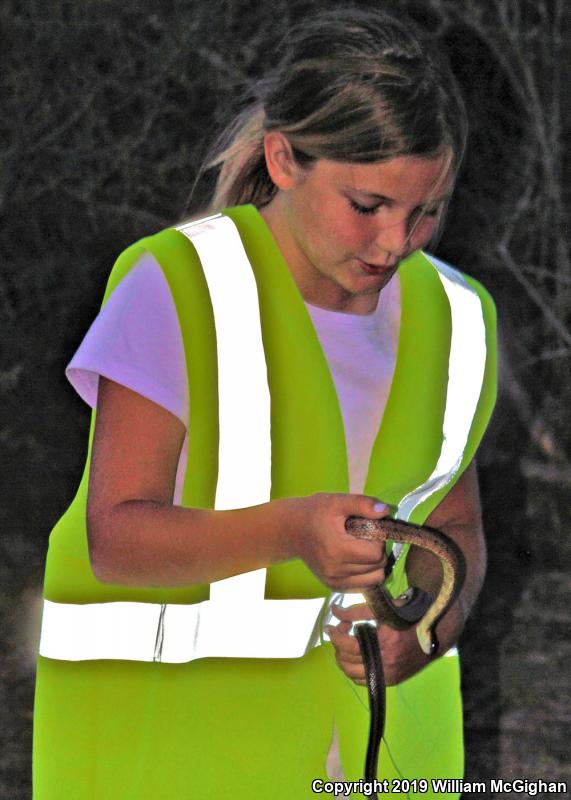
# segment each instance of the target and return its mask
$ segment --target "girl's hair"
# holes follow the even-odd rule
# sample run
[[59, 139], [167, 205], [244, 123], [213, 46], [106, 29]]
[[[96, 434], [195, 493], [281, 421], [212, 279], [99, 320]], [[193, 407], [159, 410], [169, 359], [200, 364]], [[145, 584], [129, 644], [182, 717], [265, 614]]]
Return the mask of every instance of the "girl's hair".
[[270, 201], [277, 190], [266, 169], [263, 142], [265, 132], [279, 130], [287, 137], [298, 165], [303, 168], [322, 158], [336, 161], [370, 163], [408, 155], [427, 157], [446, 156], [446, 172], [456, 173], [464, 152], [467, 129], [465, 108], [456, 83], [447, 63], [410, 21], [402, 22], [382, 12], [359, 9], [347, 9], [316, 14], [294, 27], [279, 48], [280, 61], [269, 77], [259, 82], [250, 90], [256, 99], [230, 125], [215, 145], [199, 175], [213, 167], [220, 167], [210, 209], [217, 212], [222, 207], [249, 203], [261, 208]]

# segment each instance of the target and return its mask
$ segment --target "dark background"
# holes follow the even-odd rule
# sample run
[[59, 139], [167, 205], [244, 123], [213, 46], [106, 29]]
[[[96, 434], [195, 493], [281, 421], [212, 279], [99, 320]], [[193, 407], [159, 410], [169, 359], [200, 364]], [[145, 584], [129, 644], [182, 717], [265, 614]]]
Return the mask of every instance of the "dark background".
[[[213, 135], [237, 108], [237, 98], [246, 80], [262, 74], [271, 63], [275, 44], [289, 24], [339, 2], [190, 0], [157, 4], [107, 0], [4, 0], [0, 8], [0, 68], [4, 86], [1, 114], [0, 360], [0, 657], [0, 798], [29, 798], [34, 656], [43, 565], [50, 528], [73, 497], [84, 461], [89, 412], [64, 381], [64, 368], [99, 306], [106, 278], [116, 255], [133, 240], [176, 222], [183, 212], [196, 171]], [[570, 21], [565, 0], [399, 0], [358, 3], [409, 12], [446, 50], [466, 96], [472, 132], [466, 161], [437, 254], [483, 281], [496, 299], [500, 323], [500, 394], [495, 414], [480, 452], [480, 476], [489, 549], [488, 580], [462, 640], [468, 780], [521, 778], [570, 781], [571, 704], [569, 683], [571, 600], [569, 524], [571, 491], [570, 437], [571, 423], [571, 267], [564, 227], [569, 206], [569, 162], [562, 143], [569, 138]], [[209, 185], [199, 185], [193, 210], [198, 210]]]

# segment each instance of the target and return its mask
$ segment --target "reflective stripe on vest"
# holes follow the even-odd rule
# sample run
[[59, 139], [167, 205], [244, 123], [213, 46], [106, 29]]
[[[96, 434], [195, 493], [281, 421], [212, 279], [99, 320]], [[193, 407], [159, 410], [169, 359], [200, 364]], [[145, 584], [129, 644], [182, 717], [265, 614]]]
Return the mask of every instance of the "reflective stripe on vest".
[[[296, 658], [329, 639], [320, 632], [331, 598], [268, 600], [264, 598], [266, 569], [260, 569], [210, 584], [210, 600], [190, 605], [120, 602], [81, 604], [45, 602], [39, 655], [62, 660], [115, 659], [180, 663], [206, 657], [263, 658]], [[270, 500], [271, 464], [270, 400], [255, 278], [235, 223], [229, 217], [218, 215], [176, 228], [195, 246], [206, 277], [215, 319], [219, 390], [219, 470], [215, 504], [217, 510], [246, 507]], [[407, 520], [418, 505], [453, 479], [460, 466], [481, 391], [486, 354], [485, 331], [479, 297], [456, 270], [432, 262], [450, 302], [452, 324], [446, 401], [440, 457], [428, 480], [405, 497], [399, 505], [396, 517]], [[248, 627], [239, 623], [248, 619]]]
[[405, 496], [399, 504], [396, 517], [407, 521], [416, 507], [452, 480], [460, 467], [483, 384], [486, 358], [485, 326], [479, 296], [456, 270], [440, 262], [438, 266], [427, 256], [437, 273], [450, 304], [452, 332], [450, 346], [447, 389], [441, 452], [434, 470], [426, 482]]

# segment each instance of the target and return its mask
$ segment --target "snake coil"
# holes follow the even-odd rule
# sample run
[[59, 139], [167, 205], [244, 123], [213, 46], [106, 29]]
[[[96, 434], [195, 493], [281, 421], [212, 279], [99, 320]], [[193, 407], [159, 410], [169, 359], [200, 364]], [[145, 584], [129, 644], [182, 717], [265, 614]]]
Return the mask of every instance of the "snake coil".
[[[412, 587], [406, 594], [406, 605], [397, 606], [388, 592], [380, 585], [364, 590], [363, 594], [376, 620], [398, 630], [405, 630], [417, 624], [417, 637], [422, 651], [429, 657], [435, 656], [438, 649], [435, 627], [456, 599], [464, 582], [466, 570], [464, 557], [459, 547], [442, 532], [427, 526], [420, 526], [390, 518], [373, 520], [360, 517], [348, 517], [345, 526], [347, 531], [358, 538], [374, 541], [385, 541], [389, 539], [396, 542], [413, 544], [431, 552], [439, 558], [443, 573], [441, 587], [436, 599], [417, 587]], [[365, 667], [369, 700], [370, 726], [365, 766], [365, 779], [374, 785], [377, 775], [378, 756], [385, 725], [386, 691], [381, 656], [376, 629], [369, 621], [354, 625], [354, 629]], [[394, 563], [394, 558], [389, 557], [389, 569]]]

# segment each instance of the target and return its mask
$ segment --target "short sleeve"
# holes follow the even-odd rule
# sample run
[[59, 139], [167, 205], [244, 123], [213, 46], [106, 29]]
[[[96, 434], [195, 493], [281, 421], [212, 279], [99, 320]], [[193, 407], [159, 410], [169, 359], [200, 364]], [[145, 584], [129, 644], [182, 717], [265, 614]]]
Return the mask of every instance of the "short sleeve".
[[161, 267], [153, 256], [147, 253], [143, 255], [112, 293], [92, 324], [66, 370], [66, 376], [78, 393], [92, 408], [96, 407], [99, 376], [103, 376], [133, 390], [163, 407], [178, 417], [188, 429], [189, 405], [184, 350], [175, 305]]

